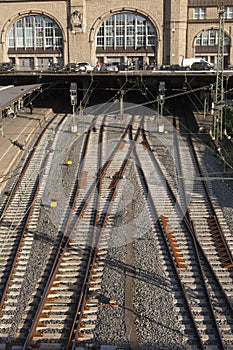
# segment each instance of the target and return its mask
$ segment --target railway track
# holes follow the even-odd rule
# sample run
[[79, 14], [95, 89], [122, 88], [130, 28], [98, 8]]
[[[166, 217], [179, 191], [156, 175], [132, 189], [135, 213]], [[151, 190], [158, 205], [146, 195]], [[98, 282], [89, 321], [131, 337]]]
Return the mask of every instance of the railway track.
[[[35, 153], [18, 184], [14, 190], [11, 199], [2, 215], [0, 228], [10, 243], [10, 237], [22, 236], [22, 242], [12, 243], [5, 257], [5, 268], [2, 280], [4, 292], [0, 312], [0, 335], [9, 348], [17, 346], [24, 350], [31, 348], [40, 349], [73, 349], [93, 340], [98, 312], [101, 306], [100, 295], [110, 236], [112, 238], [115, 216], [124, 191], [128, 173], [134, 168], [136, 179], [144, 195], [155, 239], [159, 243], [161, 261], [173, 296], [173, 307], [176, 312], [188, 349], [226, 349], [232, 344], [233, 322], [231, 286], [232, 282], [231, 267], [231, 235], [227, 231], [220, 208], [208, 197], [207, 185], [203, 181], [196, 183], [189, 177], [204, 177], [195, 154], [195, 147], [191, 148], [185, 138], [181, 143], [174, 133], [159, 135], [149, 131], [154, 129], [152, 117], [123, 115], [118, 118], [107, 116], [87, 116], [88, 126], [82, 136], [71, 134], [71, 141], [66, 141], [70, 126], [65, 125], [62, 115], [49, 127], [56, 131], [51, 139], [49, 132], [43, 136], [35, 149]], [[35, 242], [41, 210], [45, 211], [48, 225], [54, 229], [54, 235], [48, 245], [42, 266], [38, 267], [38, 276], [34, 282], [32, 294], [27, 300], [25, 307], [20, 307], [23, 287]], [[119, 304], [113, 299], [109, 299], [108, 305], [116, 309]], [[21, 316], [14, 322], [16, 313]], [[50, 236], [43, 232], [46, 239]], [[19, 216], [12, 214], [19, 212]]]
[[[174, 192], [167, 182], [170, 194], [175, 201], [169, 209], [168, 202], [164, 207], [164, 214], [160, 216], [161, 228], [166, 238], [173, 260], [176, 266], [177, 275], [182, 286], [185, 298], [196, 334], [196, 339], [199, 339], [199, 346], [202, 348], [217, 349], [227, 349], [232, 343], [232, 326], [233, 322], [232, 305], [232, 297], [230, 285], [231, 277], [231, 273], [227, 270], [231, 268], [231, 249], [227, 244], [223, 232], [220, 235], [220, 224], [214, 211], [214, 206], [207, 190], [207, 186], [203, 181], [194, 184], [191, 201], [186, 199], [187, 188], [190, 188], [190, 183], [191, 169], [194, 169], [194, 176], [198, 177], [203, 176], [195, 153], [190, 153], [192, 149], [187, 141], [179, 142], [175, 136], [174, 141], [175, 157], [176, 163], [179, 168], [177, 173], [188, 180], [186, 184], [184, 180], [184, 189], [180, 189], [179, 197], [176, 192], [177, 188], [175, 185]], [[216, 253], [216, 241], [213, 237], [217, 232], [222, 249], [220, 256]], [[164, 167], [161, 163], [162, 176], [169, 179], [169, 175]], [[187, 333], [188, 318], [186, 314], [182, 320]], [[174, 209], [176, 206], [175, 202], [179, 204], [180, 215], [175, 216]], [[187, 233], [179, 226], [179, 220], [185, 223]], [[188, 209], [186, 215], [183, 208]], [[207, 221], [207, 225], [203, 225], [203, 221]], [[166, 197], [163, 192], [161, 199]], [[156, 207], [155, 208], [161, 212], [161, 208]], [[150, 156], [154, 159], [152, 151]], [[193, 164], [190, 168], [190, 160]], [[223, 214], [219, 216], [223, 220]], [[225, 263], [225, 270], [222, 264]], [[190, 334], [189, 339], [193, 338]], [[143, 169], [147, 169], [146, 165]], [[226, 292], [230, 289], [230, 293]], [[222, 220], [223, 224], [226, 222]]]
[[[117, 183], [122, 180], [132, 146], [126, 143], [125, 138], [131, 127], [131, 120], [123, 132], [121, 137], [111, 154], [107, 156], [106, 161], [102, 163], [102, 159], [105, 158], [104, 152], [109, 151], [101, 149], [105, 144], [104, 140], [105, 118], [102, 126], [94, 127], [95, 131], [92, 142], [90, 138], [83, 162], [81, 172], [77, 172], [81, 177], [80, 186], [77, 187], [77, 195], [73, 197], [72, 216], [68, 218], [61, 243], [60, 254], [55, 261], [35, 318], [24, 345], [25, 350], [30, 345], [47, 348], [49, 342], [56, 343], [56, 348], [75, 348], [77, 342], [87, 341], [93, 337], [92, 330], [95, 326], [96, 314], [98, 310], [99, 300], [91, 295], [101, 289], [101, 280], [111, 224], [109, 217], [113, 204], [117, 202]], [[97, 130], [101, 130], [98, 137], [100, 146], [95, 156], [94, 148], [96, 149]], [[80, 196], [81, 187], [84, 191], [84, 196]], [[93, 174], [97, 174], [96, 178], [93, 182]], [[109, 302], [114, 306], [114, 301]]]
[[40, 211], [40, 201], [44, 184], [41, 180], [45, 165], [49, 166], [49, 155], [47, 147], [50, 139], [51, 127], [56, 129], [65, 117], [64, 115], [55, 115], [48, 122], [36, 143], [24, 166], [20, 177], [13, 187], [7, 203], [3, 209], [0, 223], [1, 247], [1, 301], [0, 308], [1, 322], [0, 327], [1, 337], [4, 337], [10, 329], [13, 323], [15, 314], [17, 311], [17, 301], [24, 279], [32, 245], [33, 237], [33, 233], [36, 227]]

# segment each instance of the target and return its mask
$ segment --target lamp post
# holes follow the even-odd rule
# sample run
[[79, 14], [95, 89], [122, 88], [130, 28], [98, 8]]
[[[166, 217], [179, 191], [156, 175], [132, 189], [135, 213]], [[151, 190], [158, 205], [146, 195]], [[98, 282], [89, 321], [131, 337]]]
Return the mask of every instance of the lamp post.
[[77, 132], [77, 125], [75, 125], [75, 119], [74, 121], [75, 112], [77, 104], [77, 84], [75, 82], [71, 82], [70, 87], [70, 99], [73, 111], [72, 116], [73, 121], [73, 125], [71, 127], [72, 132]]
[[76, 63], [76, 31], [74, 30], [72, 30], [73, 38], [73, 51], [74, 63]]
[[175, 37], [175, 28], [172, 28], [171, 33], [172, 31], [172, 40], [171, 55], [171, 64], [173, 67], [174, 63], [174, 61], [175, 53], [174, 55], [175, 45], [175, 39], [174, 41]]

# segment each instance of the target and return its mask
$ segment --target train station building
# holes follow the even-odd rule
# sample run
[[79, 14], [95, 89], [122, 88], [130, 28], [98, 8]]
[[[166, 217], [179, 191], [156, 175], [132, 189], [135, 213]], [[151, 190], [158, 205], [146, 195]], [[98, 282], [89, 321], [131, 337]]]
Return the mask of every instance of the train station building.
[[[114, 0], [110, 1], [82, 0], [48, 0], [39, 1], [17, 0], [0, 1], [0, 62], [6, 62], [10, 61], [15, 64], [17, 70], [46, 70], [51, 63], [59, 63], [64, 65], [70, 62], [77, 62], [84, 61], [93, 64], [97, 62], [119, 62], [129, 65], [135, 65], [139, 68], [143, 68], [147, 65], [153, 64], [159, 67], [163, 65], [180, 64], [183, 58], [190, 57], [201, 57], [216, 65], [218, 48], [219, 24], [219, 7], [223, 2], [219, 0]], [[233, 5], [232, 0], [224, 0], [224, 60], [225, 66], [233, 63], [232, 33], [233, 19]]]

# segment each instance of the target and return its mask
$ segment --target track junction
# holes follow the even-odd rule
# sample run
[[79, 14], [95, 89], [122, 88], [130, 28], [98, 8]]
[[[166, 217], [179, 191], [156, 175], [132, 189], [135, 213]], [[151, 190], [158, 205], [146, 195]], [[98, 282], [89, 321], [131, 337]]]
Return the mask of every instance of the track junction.
[[[136, 255], [133, 242], [139, 241], [150, 231], [157, 248], [156, 258], [162, 271], [163, 282], [170, 297], [165, 304], [156, 304], [156, 309], [160, 310], [160, 322], [166, 324], [165, 310], [169, 309], [167, 328], [174, 322], [180, 335], [175, 338], [171, 330], [163, 347], [171, 345], [188, 349], [230, 349], [233, 343], [233, 290], [232, 286], [233, 252], [233, 237], [219, 204], [212, 194], [201, 156], [199, 140], [179, 132], [179, 124], [176, 120], [148, 115], [112, 114], [76, 115], [57, 114], [50, 117], [24, 161], [20, 175], [10, 186], [8, 199], [2, 202], [0, 228], [2, 246], [1, 251], [1, 286], [0, 335], [3, 348], [12, 349], [17, 346], [22, 349], [75, 349], [89, 343], [99, 349], [97, 339], [101, 338], [97, 326], [106, 308], [123, 311], [120, 322], [125, 325], [124, 344], [116, 344], [125, 348], [143, 348], [144, 344], [161, 349], [160, 330], [149, 327], [150, 336], [146, 339], [142, 331], [145, 325], [140, 319], [137, 307], [136, 278]], [[127, 246], [123, 280], [123, 300], [117, 300], [118, 296], [104, 298], [103, 281], [110, 250]], [[118, 225], [119, 211], [124, 213], [126, 223]], [[135, 213], [135, 201], [142, 202], [141, 210]], [[149, 301], [144, 299], [142, 309]], [[128, 272], [126, 266], [132, 266]], [[161, 125], [164, 132], [159, 132]], [[155, 339], [149, 342], [150, 337]]]

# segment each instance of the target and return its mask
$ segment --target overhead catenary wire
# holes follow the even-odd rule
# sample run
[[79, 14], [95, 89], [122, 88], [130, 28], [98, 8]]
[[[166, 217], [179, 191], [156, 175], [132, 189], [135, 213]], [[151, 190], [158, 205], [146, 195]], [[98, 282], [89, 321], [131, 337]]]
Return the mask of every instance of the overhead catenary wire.
[[[200, 87], [190, 90], [181, 92], [173, 95], [165, 96], [164, 99], [167, 100], [178, 97], [187, 95], [197, 91], [199, 91], [205, 88], [210, 88], [210, 85], [205, 85], [207, 86]], [[159, 102], [159, 98], [155, 98], [154, 100], [149, 100], [151, 101], [143, 102], [136, 105], [139, 107], [146, 106], [151, 104], [153, 103], [157, 103]], [[135, 108], [135, 104], [134, 106], [127, 106], [126, 105], [125, 110], [129, 111], [131, 109]], [[117, 113], [117, 109], [116, 111], [113, 111], [113, 113]], [[137, 90], [139, 90], [138, 88]]]
[[[195, 93], [201, 90], [206, 89], [210, 89], [214, 84], [204, 86], [193, 89], [183, 91], [176, 94], [170, 95], [164, 97], [164, 100], [167, 100], [187, 95], [190, 100], [191, 98], [190, 94]], [[137, 106], [145, 106], [150, 105], [154, 103], [158, 103], [159, 99], [153, 95], [151, 91], [150, 90], [146, 88], [144, 81], [142, 80], [143, 85], [146, 90], [151, 96], [154, 99], [150, 100], [146, 95], [146, 97], [148, 101], [137, 104]], [[117, 91], [120, 92], [124, 89], [126, 90], [125, 93], [127, 93], [131, 90], [132, 90], [136, 87], [138, 82], [137, 82], [132, 86], [126, 89], [125, 88], [128, 82], [127, 79], [124, 83]], [[95, 106], [97, 107], [93, 110], [93, 113], [95, 113], [105, 105], [106, 105], [111, 102], [113, 102], [117, 95], [115, 95], [108, 100], [103, 104]], [[127, 112], [134, 108], [135, 108], [135, 106], [127, 105], [123, 110]], [[56, 83], [55, 83], [51, 85], [49, 85], [46, 89], [42, 90], [45, 91], [56, 85]], [[112, 114], [116, 113], [120, 113], [118, 108], [117, 110], [111, 111]], [[90, 90], [92, 84], [92, 80], [87, 90], [87, 91]], [[6, 177], [5, 176], [1, 178], [2, 181], [6, 181]], [[172, 114], [166, 107], [165, 108], [166, 111]], [[98, 91], [98, 87], [94, 87], [93, 91], [97, 89]], [[16, 147], [17, 145], [13, 143], [15, 141], [10, 140]], [[23, 151], [23, 145], [20, 145], [20, 147]], [[7, 179], [11, 178], [9, 174], [8, 175]], [[38, 96], [41, 92], [40, 90], [37, 95]], [[141, 91], [140, 87], [137, 90]], [[190, 134], [190, 130], [186, 130], [189, 132]], [[227, 165], [231, 166], [230, 164]], [[110, 106], [107, 107], [110, 108]]]

